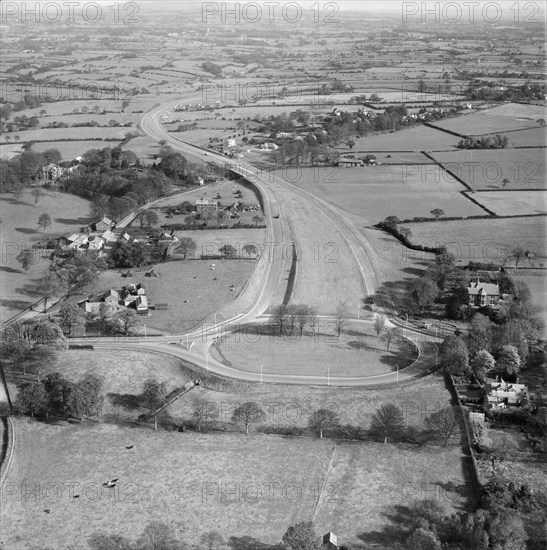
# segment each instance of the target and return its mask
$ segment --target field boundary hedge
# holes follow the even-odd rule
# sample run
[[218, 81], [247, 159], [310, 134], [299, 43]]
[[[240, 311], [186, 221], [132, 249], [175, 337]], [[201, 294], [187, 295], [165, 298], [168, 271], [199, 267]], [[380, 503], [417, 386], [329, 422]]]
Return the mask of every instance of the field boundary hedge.
[[480, 492], [483, 486], [480, 480], [478, 465], [473, 449], [471, 434], [471, 430], [466, 412], [458, 399], [458, 395], [454, 380], [450, 373], [445, 372], [445, 376], [448, 388], [452, 396], [455, 408], [459, 411], [460, 424], [463, 425], [465, 438], [466, 442], [464, 451], [471, 464], [471, 479], [473, 487], [475, 491], [475, 495], [477, 502], [480, 496]]

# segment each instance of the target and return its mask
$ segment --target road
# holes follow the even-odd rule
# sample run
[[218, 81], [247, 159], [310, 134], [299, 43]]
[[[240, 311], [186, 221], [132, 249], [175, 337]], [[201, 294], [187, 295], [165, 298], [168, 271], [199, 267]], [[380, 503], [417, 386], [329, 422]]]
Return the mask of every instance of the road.
[[[271, 383], [310, 384], [341, 386], [373, 386], [401, 382], [421, 375], [435, 367], [437, 348], [435, 342], [417, 342], [421, 356], [412, 365], [398, 372], [374, 376], [351, 377], [286, 375], [242, 371], [234, 367], [229, 367], [211, 358], [209, 352], [210, 346], [215, 339], [241, 325], [259, 319], [271, 304], [281, 279], [284, 263], [266, 248], [260, 260], [267, 263], [265, 274], [253, 295], [252, 305], [223, 321], [222, 325], [205, 325], [187, 334], [154, 338], [101, 338], [91, 342], [97, 348], [138, 349], [179, 358], [207, 371], [222, 376], [248, 381]], [[262, 195], [267, 229], [267, 242], [279, 243], [284, 246], [290, 242], [286, 228], [289, 221], [284, 207], [288, 207], [287, 196], [291, 195], [315, 208], [317, 213], [340, 232], [354, 260], [355, 275], [360, 278], [363, 294], [373, 294], [380, 280], [374, 266], [375, 260], [374, 253], [345, 214], [336, 207], [272, 174], [265, 178], [259, 170], [252, 166], [211, 151], [206, 156], [203, 149], [174, 137], [163, 129], [160, 122], [162, 115], [181, 102], [181, 98], [154, 108], [143, 116], [139, 125], [143, 132], [158, 142], [162, 140], [187, 157], [220, 164], [245, 177], [257, 187]], [[376, 304], [386, 313], [391, 313], [390, 304], [386, 303]], [[90, 339], [74, 339], [74, 343], [90, 343]], [[187, 340], [194, 343], [190, 350], [184, 348]], [[183, 101], [195, 101], [201, 98], [193, 97]]]

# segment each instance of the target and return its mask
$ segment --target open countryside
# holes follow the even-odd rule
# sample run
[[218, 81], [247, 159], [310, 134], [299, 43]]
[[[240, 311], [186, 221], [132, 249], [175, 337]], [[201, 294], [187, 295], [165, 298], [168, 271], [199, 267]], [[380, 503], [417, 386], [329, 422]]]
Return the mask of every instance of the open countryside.
[[542, 550], [546, 547], [547, 469], [545, 334], [546, 299], [545, 188], [545, 6], [502, 3], [499, 21], [491, 19], [492, 4], [480, 1], [472, 18], [450, 19], [451, 6], [385, 3], [328, 2], [305, 5], [131, 2], [102, 7], [98, 21], [76, 6], [73, 18], [52, 21], [43, 2], [34, 16], [22, 5], [3, 8], [0, 71], [1, 332], [0, 337], [0, 550]]

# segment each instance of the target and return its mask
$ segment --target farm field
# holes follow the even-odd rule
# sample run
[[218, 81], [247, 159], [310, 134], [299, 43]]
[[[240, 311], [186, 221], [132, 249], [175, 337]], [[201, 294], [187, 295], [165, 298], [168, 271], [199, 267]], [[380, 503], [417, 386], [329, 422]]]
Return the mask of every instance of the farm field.
[[371, 135], [354, 140], [355, 144], [354, 149], [358, 151], [372, 152], [410, 151], [455, 150], [460, 139], [458, 137], [436, 129], [422, 125], [416, 127], [402, 130], [396, 132]]
[[71, 160], [92, 149], [101, 149], [105, 147], [114, 147], [118, 145], [118, 142], [109, 141], [107, 142], [100, 140], [80, 141], [59, 141], [51, 142], [49, 141], [34, 143], [31, 150], [38, 152], [42, 152], [48, 149], [53, 148], [59, 150], [63, 160]]
[[547, 238], [545, 234], [545, 217], [529, 217], [528, 218], [486, 219], [439, 222], [411, 223], [402, 225], [412, 231], [412, 242], [432, 246], [444, 245], [455, 256], [457, 261], [466, 264], [470, 261], [484, 263], [494, 262], [502, 264], [512, 248], [519, 245], [535, 253], [537, 257], [531, 262], [544, 262], [547, 257]]
[[395, 371], [398, 365], [400, 370], [412, 363], [417, 357], [417, 351], [414, 345], [407, 340], [398, 338], [392, 342], [388, 353], [384, 342], [378, 340], [372, 326], [359, 327], [337, 337], [333, 323], [319, 323], [317, 334], [305, 333], [300, 337], [297, 328], [294, 337], [287, 336], [281, 337], [276, 333], [260, 334], [258, 327], [249, 327], [248, 331], [230, 335], [211, 350], [212, 355], [218, 360], [235, 365], [242, 370], [253, 372], [260, 372], [260, 364], [264, 373], [287, 374], [319, 375], [346, 376], [372, 376]]
[[509, 147], [545, 147], [547, 143], [547, 133], [544, 126], [530, 129], [501, 133], [499, 134], [507, 137], [509, 141], [508, 144]]
[[276, 172], [287, 180], [304, 189], [311, 192], [351, 213], [359, 215], [370, 223], [377, 223], [391, 214], [403, 219], [419, 216], [430, 216], [430, 211], [434, 208], [441, 208], [450, 216], [483, 215], [485, 211], [465, 198], [460, 192], [465, 189], [462, 185], [440, 168], [432, 165], [375, 166], [369, 167], [303, 169], [297, 172]]
[[[544, 319], [547, 318], [547, 271], [523, 270], [508, 270], [509, 274], [517, 280], [524, 282], [529, 288], [532, 294], [535, 305], [540, 309], [540, 313]], [[544, 327], [544, 335], [547, 336], [547, 327]], [[538, 263], [543, 263], [543, 259], [539, 259]]]
[[542, 214], [547, 213], [547, 191], [543, 190], [541, 191], [479, 191], [473, 193], [473, 198], [482, 205], [499, 216]]
[[[49, 266], [49, 252], [36, 250], [36, 260], [26, 274], [22, 272], [21, 267], [15, 258], [21, 249], [32, 247], [34, 243], [45, 237], [49, 238], [61, 235], [72, 230], [76, 230], [92, 221], [89, 201], [73, 195], [45, 191], [36, 206], [29, 190], [25, 190], [19, 202], [10, 195], [4, 194], [0, 196], [1, 222], [1, 241], [2, 255], [0, 268], [1, 274], [1, 286], [0, 315], [4, 321], [41, 298], [37, 288], [39, 280]], [[45, 234], [37, 226], [38, 217], [45, 212], [51, 216], [52, 224]]]
[[[81, 127], [77, 128], [46, 128], [30, 130], [26, 130], [18, 132], [22, 142], [37, 140], [41, 140], [53, 142], [56, 140], [67, 140], [67, 133], [74, 139], [82, 139], [99, 138], [104, 140], [105, 138], [122, 140], [128, 133], [135, 132], [136, 128], [126, 127]], [[3, 134], [2, 138], [4, 142], [7, 134]]]
[[485, 135], [500, 132], [506, 132], [510, 130], [519, 130], [538, 127], [537, 120], [545, 117], [544, 107], [540, 106], [530, 105], [522, 105], [513, 103], [487, 109], [460, 117], [442, 120], [431, 123], [435, 127], [457, 133], [461, 135]]
[[[432, 164], [434, 161], [424, 155], [420, 152], [384, 152], [376, 155], [377, 159], [375, 159], [383, 165], [400, 164], [410, 164], [408, 165], [416, 164], [421, 165], [428, 164]], [[363, 150], [361, 151], [353, 149], [354, 150], [348, 150], [342, 151], [342, 155], [353, 154], [357, 155], [368, 154], [368, 150]]]
[[219, 249], [228, 244], [234, 246], [238, 256], [246, 256], [243, 247], [247, 244], [251, 244], [256, 246], [259, 253], [264, 250], [265, 229], [245, 229], [240, 229], [193, 230], [175, 231], [178, 238], [188, 237], [194, 240], [197, 246], [195, 255], [196, 259], [203, 255], [220, 255]]
[[[18, 494], [3, 495], [3, 541], [7, 548], [29, 549], [38, 544], [58, 547], [86, 541], [95, 533], [116, 534], [134, 540], [148, 521], [159, 520], [173, 528], [179, 539], [195, 545], [202, 533], [215, 529], [241, 549], [238, 541], [244, 540], [256, 547], [261, 543], [273, 544], [279, 541], [289, 524], [310, 519], [317, 510], [316, 527], [320, 533], [335, 528], [344, 534], [343, 542], [358, 542], [361, 536], [385, 530], [388, 537], [394, 526], [388, 518], [397, 506], [407, 507], [414, 498], [419, 498], [422, 483], [443, 495], [450, 511], [465, 505], [467, 490], [460, 448], [412, 448], [371, 443], [356, 445], [316, 439], [293, 440], [270, 436], [250, 436], [243, 446], [242, 436], [167, 433], [102, 424], [91, 426], [44, 425], [23, 419], [16, 419], [17, 442], [13, 464], [3, 487], [40, 486], [38, 498], [21, 499]], [[103, 482], [114, 477], [120, 480], [114, 491], [103, 486]], [[42, 513], [45, 507], [52, 509], [50, 514]], [[52, 499], [52, 486], [57, 489]]]
[[[151, 311], [150, 316], [141, 318], [146, 327], [167, 334], [180, 334], [197, 325], [210, 314], [226, 305], [237, 297], [245, 285], [256, 263], [252, 258], [244, 260], [234, 260], [216, 261], [214, 272], [210, 267], [211, 262], [204, 260], [187, 260], [173, 261], [154, 265], [154, 271], [159, 277], [145, 277], [145, 272], [150, 271], [151, 267], [139, 269], [131, 268], [132, 278], [122, 278], [121, 273], [111, 271], [104, 274], [91, 286], [86, 290], [89, 294], [104, 292], [110, 288], [120, 288], [124, 285], [139, 282], [144, 284], [149, 302], [153, 304], [164, 303], [169, 304], [169, 309]], [[234, 291], [230, 290], [230, 285], [234, 285]]]
[[[484, 150], [465, 150], [450, 152], [432, 152], [431, 156], [475, 190], [488, 189], [504, 189], [508, 190], [523, 189], [546, 189], [545, 166], [546, 161], [544, 151], [536, 148], [522, 149]], [[508, 182], [504, 183], [507, 178]]]

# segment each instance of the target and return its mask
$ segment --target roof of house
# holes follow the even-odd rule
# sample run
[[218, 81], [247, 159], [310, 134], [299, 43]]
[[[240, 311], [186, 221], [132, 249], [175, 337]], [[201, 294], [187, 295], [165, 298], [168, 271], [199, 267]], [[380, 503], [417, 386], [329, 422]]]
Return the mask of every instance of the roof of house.
[[470, 295], [486, 294], [487, 295], [499, 295], [499, 285], [492, 283], [485, 283], [478, 281], [470, 282], [468, 287], [468, 291]]

